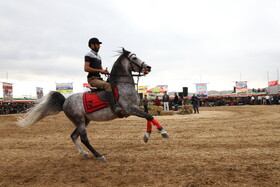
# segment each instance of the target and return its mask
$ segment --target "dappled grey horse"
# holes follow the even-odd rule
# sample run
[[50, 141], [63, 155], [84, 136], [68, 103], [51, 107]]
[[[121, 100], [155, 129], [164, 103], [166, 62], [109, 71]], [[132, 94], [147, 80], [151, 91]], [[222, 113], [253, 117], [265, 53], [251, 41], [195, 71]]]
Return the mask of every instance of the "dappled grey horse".
[[[71, 135], [71, 137], [78, 150], [83, 156], [87, 158], [89, 157], [88, 153], [84, 150], [82, 148], [78, 142], [78, 137], [80, 136], [82, 142], [100, 161], [105, 162], [107, 161], [105, 157], [94, 149], [88, 140], [86, 128], [90, 121], [106, 121], [118, 118], [112, 111], [110, 107], [104, 108], [91, 113], [86, 113], [83, 104], [83, 93], [77, 93], [70, 96], [66, 99], [61, 93], [53, 91], [47, 95], [27, 113], [24, 117], [19, 119], [17, 124], [21, 126], [25, 126], [33, 124], [44, 118], [44, 117], [64, 111], [66, 115], [74, 124], [77, 127]], [[144, 136], [144, 142], [148, 142], [150, 136], [152, 131], [152, 125], [155, 125], [163, 138], [168, 138], [168, 135], [165, 129], [150, 115], [139, 109], [139, 97], [136, 90], [132, 72], [138, 72], [137, 77], [147, 74], [151, 71], [151, 67], [142, 61], [134, 54], [123, 49], [116, 62], [115, 62], [111, 71], [109, 80], [113, 88], [116, 88], [118, 92], [118, 102], [125, 112], [124, 116], [127, 117], [133, 115], [147, 119], [147, 130]], [[104, 97], [105, 93], [104, 91], [97, 92], [102, 97]]]

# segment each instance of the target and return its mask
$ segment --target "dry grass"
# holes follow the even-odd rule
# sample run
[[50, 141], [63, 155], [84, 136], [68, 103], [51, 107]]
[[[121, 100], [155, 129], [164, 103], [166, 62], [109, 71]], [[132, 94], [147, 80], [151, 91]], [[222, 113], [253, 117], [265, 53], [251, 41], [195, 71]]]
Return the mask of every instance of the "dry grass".
[[0, 186], [116, 186], [212, 186], [280, 186], [280, 106], [239, 106], [237, 107], [224, 107], [200, 108], [200, 114], [182, 115], [154, 116], [160, 123], [165, 126], [170, 135], [170, 139], [163, 139], [155, 130], [147, 144], [143, 142], [142, 138], [145, 132], [146, 120], [141, 118], [133, 117], [106, 122], [91, 122], [88, 128], [88, 135], [92, 145], [108, 159], [108, 163], [100, 163], [96, 158], [84, 159], [75, 149], [70, 137], [74, 127], [63, 113], [45, 118], [41, 122], [26, 128], [21, 128], [15, 125], [15, 115], [0, 116], [0, 135], [1, 139], [0, 152]]

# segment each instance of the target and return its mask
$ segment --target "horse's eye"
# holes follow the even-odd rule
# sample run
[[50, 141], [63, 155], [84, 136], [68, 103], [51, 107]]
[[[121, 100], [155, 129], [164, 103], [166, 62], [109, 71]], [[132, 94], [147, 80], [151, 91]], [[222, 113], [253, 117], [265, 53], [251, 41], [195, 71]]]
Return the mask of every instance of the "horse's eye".
[[133, 56], [132, 60], [136, 60], [138, 58], [134, 57]]

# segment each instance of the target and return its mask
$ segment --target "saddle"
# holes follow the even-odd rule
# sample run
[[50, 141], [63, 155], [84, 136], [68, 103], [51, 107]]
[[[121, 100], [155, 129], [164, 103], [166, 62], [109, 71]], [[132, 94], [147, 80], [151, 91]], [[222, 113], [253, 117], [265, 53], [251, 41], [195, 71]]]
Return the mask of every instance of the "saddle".
[[[83, 103], [85, 111], [87, 114], [90, 113], [97, 111], [104, 108], [109, 107], [109, 106], [105, 93], [105, 91], [101, 89], [98, 89], [94, 87], [88, 87], [92, 90], [91, 91], [83, 93]], [[115, 96], [116, 100], [118, 100], [118, 96], [119, 97], [117, 88], [115, 87], [113, 91]]]

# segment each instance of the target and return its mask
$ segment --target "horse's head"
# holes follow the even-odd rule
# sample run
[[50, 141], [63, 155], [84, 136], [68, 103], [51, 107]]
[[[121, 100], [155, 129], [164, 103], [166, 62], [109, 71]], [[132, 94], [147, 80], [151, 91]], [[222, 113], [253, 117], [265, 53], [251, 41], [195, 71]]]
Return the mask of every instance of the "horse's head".
[[128, 51], [123, 48], [123, 55], [126, 57], [130, 64], [130, 66], [128, 67], [130, 71], [138, 72], [140, 75], [140, 73], [147, 74], [151, 71], [151, 66], [149, 66], [144, 62], [138, 58], [135, 54], [130, 52], [131, 51]]

